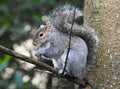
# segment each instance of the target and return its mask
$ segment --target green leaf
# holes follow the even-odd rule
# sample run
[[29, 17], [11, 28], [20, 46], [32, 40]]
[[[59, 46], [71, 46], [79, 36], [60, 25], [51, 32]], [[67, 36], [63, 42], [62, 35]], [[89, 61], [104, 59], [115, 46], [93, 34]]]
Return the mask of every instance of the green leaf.
[[5, 59], [0, 59], [0, 72], [5, 69], [8, 63], [12, 57], [8, 55], [7, 55], [3, 58]]
[[24, 89], [29, 89], [29, 87], [31, 83], [30, 82], [27, 82], [23, 83], [23, 85]]
[[42, 19], [41, 20], [42, 16], [38, 14], [33, 14], [33, 18], [34, 20], [39, 22], [43, 20]]
[[30, 81], [28, 82], [23, 83], [23, 87], [20, 89], [38, 89], [36, 86], [32, 85]]
[[47, 0], [47, 2], [49, 5], [53, 5], [54, 4], [54, 0]]

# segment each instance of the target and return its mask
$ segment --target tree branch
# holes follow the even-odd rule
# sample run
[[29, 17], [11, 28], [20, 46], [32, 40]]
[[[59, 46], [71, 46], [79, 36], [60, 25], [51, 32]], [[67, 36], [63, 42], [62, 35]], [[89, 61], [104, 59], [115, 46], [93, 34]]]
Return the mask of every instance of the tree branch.
[[[35, 65], [39, 67], [47, 70], [57, 75], [58, 76], [59, 76], [57, 72], [57, 70], [50, 66], [44, 63], [36, 61], [32, 58], [28, 57], [24, 55], [18, 54], [20, 53], [15, 52], [10, 49], [4, 47], [0, 45], [0, 50], [2, 53], [10, 55], [19, 59], [30, 63]], [[62, 78], [64, 78], [70, 81], [80, 85], [84, 87], [87, 85], [85, 81], [83, 80], [79, 80], [69, 76], [62, 76]]]

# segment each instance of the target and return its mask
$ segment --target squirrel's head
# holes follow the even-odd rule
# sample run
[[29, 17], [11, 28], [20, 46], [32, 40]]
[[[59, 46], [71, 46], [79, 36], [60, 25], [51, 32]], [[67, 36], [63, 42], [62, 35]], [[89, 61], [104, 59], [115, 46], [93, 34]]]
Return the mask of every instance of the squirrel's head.
[[35, 46], [39, 46], [40, 47], [44, 45], [50, 38], [52, 32], [52, 28], [51, 24], [46, 23], [48, 24], [44, 25], [41, 25], [40, 27], [35, 33], [33, 37], [33, 45]]

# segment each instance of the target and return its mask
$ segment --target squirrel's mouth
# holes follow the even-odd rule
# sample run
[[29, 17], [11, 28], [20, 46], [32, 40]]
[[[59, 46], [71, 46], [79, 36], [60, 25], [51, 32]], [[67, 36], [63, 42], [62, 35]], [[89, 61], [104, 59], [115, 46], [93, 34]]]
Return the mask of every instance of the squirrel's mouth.
[[45, 43], [38, 45], [36, 49], [38, 49], [36, 50], [40, 49], [46, 45]]

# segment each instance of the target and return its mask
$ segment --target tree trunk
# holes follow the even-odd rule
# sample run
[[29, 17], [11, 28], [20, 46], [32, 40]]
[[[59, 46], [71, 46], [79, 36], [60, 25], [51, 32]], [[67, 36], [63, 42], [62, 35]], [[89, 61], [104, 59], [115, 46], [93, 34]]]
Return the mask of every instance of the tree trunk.
[[84, 19], [86, 24], [90, 25], [91, 27], [95, 29], [96, 33], [98, 34], [99, 40], [99, 47], [96, 64], [95, 63], [96, 67], [89, 73], [89, 79], [92, 84], [94, 88], [92, 89], [120, 89], [120, 0], [85, 0], [84, 11], [85, 19]]

